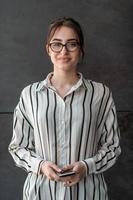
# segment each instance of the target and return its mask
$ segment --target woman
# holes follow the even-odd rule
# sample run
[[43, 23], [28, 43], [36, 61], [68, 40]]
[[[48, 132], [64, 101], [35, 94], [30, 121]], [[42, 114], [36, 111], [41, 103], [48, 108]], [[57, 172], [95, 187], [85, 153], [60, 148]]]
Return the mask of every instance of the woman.
[[[77, 65], [84, 55], [84, 40], [82, 31], [80, 25], [74, 20], [70, 18], [63, 18], [55, 21], [50, 25], [47, 38], [46, 47], [47, 52], [53, 64], [53, 72], [49, 73], [45, 80], [40, 82], [35, 83], [28, 86], [23, 90], [19, 102], [14, 111], [14, 116], [13, 137], [9, 146], [9, 150], [17, 166], [25, 169], [28, 173], [23, 192], [23, 200], [86, 200], [108, 200], [106, 184], [104, 180], [103, 173], [115, 163], [120, 153], [119, 138], [119, 131], [115, 107], [109, 88], [102, 84], [84, 78], [82, 74], [77, 71]], [[74, 172], [74, 174], [62, 176], [68, 172]]]

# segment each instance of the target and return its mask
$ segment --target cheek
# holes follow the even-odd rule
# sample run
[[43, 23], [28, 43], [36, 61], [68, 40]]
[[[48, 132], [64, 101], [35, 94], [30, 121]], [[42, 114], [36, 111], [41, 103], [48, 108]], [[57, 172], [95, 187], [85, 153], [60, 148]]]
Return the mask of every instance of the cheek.
[[54, 64], [56, 62], [57, 58], [55, 57], [58, 57], [54, 54], [55, 55], [51, 54], [50, 53], [50, 58], [52, 63]]
[[81, 57], [81, 52], [77, 52], [77, 54], [75, 54], [75, 61], [76, 59], [78, 63]]

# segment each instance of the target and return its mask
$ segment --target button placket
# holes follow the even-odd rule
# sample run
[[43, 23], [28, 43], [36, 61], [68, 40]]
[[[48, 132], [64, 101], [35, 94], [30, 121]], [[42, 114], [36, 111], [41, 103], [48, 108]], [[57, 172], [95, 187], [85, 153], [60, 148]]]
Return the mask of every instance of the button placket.
[[64, 166], [66, 162], [65, 161], [65, 156], [66, 158], [65, 153], [65, 103], [63, 99], [62, 98], [58, 96], [57, 98], [59, 111], [59, 119], [58, 126], [59, 124], [58, 131], [59, 131], [58, 134], [57, 150], [58, 154], [58, 162], [61, 167], [63, 167]]
[[63, 102], [63, 106], [62, 121], [62, 127], [61, 136], [62, 140], [61, 147], [61, 162], [63, 166], [66, 165], [66, 149], [65, 145], [66, 147], [65, 134], [66, 130], [65, 117], [66, 106], [64, 100]]

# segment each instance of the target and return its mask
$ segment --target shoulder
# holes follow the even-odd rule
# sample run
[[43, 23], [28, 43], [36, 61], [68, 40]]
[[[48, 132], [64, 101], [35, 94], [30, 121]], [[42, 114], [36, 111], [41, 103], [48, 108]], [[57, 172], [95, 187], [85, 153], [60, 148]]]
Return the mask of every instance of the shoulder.
[[84, 79], [84, 83], [88, 90], [88, 93], [90, 90], [92, 94], [94, 99], [98, 100], [102, 99], [100, 98], [106, 99], [112, 96], [112, 93], [108, 86], [103, 83], [97, 82], [92, 80]]
[[26, 97], [30, 96], [31, 95], [36, 94], [36, 92], [40, 89], [43, 84], [44, 81], [37, 81], [39, 82], [35, 82], [30, 84], [23, 88], [22, 93], [21, 91], [21, 96]]
[[98, 92], [99, 93], [105, 90], [106, 92], [110, 92], [110, 90], [108, 86], [103, 83], [94, 81], [93, 80], [85, 79], [84, 78], [84, 82], [86, 86], [89, 90], [91, 88], [95, 91], [93, 92]]

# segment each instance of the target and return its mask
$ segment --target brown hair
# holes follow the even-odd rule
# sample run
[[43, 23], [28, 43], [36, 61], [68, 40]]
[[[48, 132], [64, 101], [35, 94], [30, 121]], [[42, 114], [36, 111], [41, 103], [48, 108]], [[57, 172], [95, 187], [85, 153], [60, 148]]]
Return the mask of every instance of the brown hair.
[[62, 26], [66, 26], [72, 28], [76, 33], [78, 37], [81, 50], [82, 54], [82, 60], [84, 56], [84, 38], [82, 30], [80, 24], [76, 21], [74, 19], [70, 18], [62, 17], [64, 18], [59, 18], [54, 21], [50, 24], [49, 29], [47, 34], [47, 38], [46, 43], [49, 44], [51, 39], [52, 39], [53, 36], [57, 29], [61, 27]]

